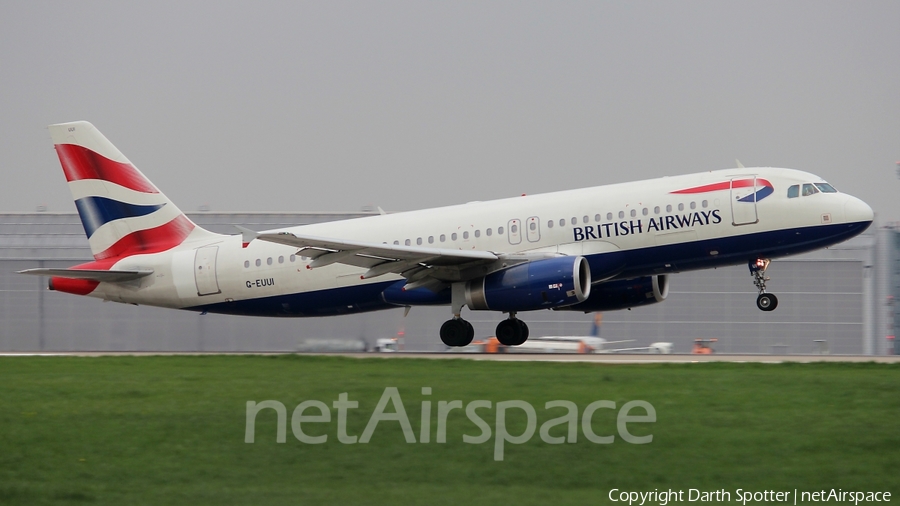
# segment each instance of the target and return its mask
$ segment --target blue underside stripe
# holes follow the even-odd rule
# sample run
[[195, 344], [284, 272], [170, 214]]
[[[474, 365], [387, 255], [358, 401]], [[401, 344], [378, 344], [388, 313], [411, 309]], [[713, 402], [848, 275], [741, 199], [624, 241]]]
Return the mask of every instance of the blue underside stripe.
[[84, 227], [87, 237], [90, 238], [98, 228], [111, 221], [148, 215], [163, 207], [165, 203], [157, 205], [138, 205], [130, 204], [104, 197], [92, 196], [76, 200], [75, 204]]
[[[744, 264], [758, 258], [774, 258], [802, 253], [839, 243], [864, 231], [872, 222], [828, 225], [782, 230], [670, 245], [592, 255], [587, 257], [591, 268], [592, 278], [597, 279], [613, 276], [610, 280], [627, 279], [651, 275]], [[303, 317], [340, 315], [398, 307], [385, 302], [380, 294], [398, 281], [392, 280], [364, 285], [204, 305], [184, 309], [216, 313], [261, 316]], [[428, 304], [438, 304], [442, 301], [432, 300]], [[443, 304], [449, 304], [449, 297]]]

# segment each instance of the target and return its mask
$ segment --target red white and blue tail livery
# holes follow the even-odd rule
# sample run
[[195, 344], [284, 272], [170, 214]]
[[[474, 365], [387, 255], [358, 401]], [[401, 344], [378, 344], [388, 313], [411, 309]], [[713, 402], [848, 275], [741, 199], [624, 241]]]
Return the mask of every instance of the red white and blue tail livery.
[[528, 338], [528, 326], [516, 316], [519, 312], [546, 309], [602, 312], [664, 301], [670, 273], [747, 263], [758, 291], [757, 307], [768, 312], [776, 308], [778, 298], [766, 291], [765, 271], [771, 258], [805, 252], [841, 242], [864, 231], [873, 221], [872, 209], [859, 199], [842, 193], [814, 174], [791, 169], [742, 167], [694, 174], [259, 232], [241, 228], [237, 235], [214, 234], [194, 224], [116, 148], [88, 122], [54, 124], [49, 129], [95, 260], [67, 269], [30, 269], [22, 273], [51, 276], [50, 289], [125, 303], [144, 304], [203, 312], [282, 317], [324, 316], [416, 305], [449, 305], [453, 316], [441, 326], [441, 340], [449, 346], [465, 346], [473, 339], [473, 328], [462, 316], [462, 309], [499, 311], [509, 315], [497, 325], [497, 337], [503, 344], [518, 345]]

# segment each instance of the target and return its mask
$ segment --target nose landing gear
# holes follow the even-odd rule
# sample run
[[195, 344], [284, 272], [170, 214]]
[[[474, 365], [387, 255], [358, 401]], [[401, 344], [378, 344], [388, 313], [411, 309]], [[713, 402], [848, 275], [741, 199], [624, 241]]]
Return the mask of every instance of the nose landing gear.
[[765, 276], [766, 271], [770, 263], [770, 259], [758, 259], [749, 263], [749, 269], [754, 278], [754, 284], [760, 292], [757, 298], [757, 307], [763, 311], [773, 311], [777, 306], [778, 300], [775, 295], [766, 292], [766, 282], [771, 279]]

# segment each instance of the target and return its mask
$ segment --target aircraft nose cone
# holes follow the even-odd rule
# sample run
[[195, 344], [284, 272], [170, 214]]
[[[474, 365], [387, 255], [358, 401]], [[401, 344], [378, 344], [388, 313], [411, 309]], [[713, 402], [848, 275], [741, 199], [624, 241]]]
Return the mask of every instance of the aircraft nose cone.
[[874, 213], [871, 207], [863, 201], [855, 197], [850, 196], [844, 204], [844, 210], [845, 220], [850, 223], [862, 222], [871, 223], [874, 218]]

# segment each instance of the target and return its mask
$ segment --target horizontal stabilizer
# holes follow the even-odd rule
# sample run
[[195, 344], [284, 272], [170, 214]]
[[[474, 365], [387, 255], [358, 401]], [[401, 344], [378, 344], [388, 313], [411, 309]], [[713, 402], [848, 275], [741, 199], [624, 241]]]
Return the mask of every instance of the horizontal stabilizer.
[[37, 268], [18, 271], [19, 274], [25, 274], [60, 277], [62, 278], [91, 280], [101, 282], [113, 283], [130, 281], [142, 278], [152, 274], [154, 270], [100, 270], [78, 269], [54, 268]]

